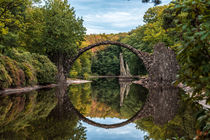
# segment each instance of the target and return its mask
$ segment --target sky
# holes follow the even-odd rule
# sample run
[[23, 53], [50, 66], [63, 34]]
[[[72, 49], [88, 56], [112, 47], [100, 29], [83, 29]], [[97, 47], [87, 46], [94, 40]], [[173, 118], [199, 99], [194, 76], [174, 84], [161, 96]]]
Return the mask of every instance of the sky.
[[[86, 127], [87, 133], [86, 131], [87, 140], [144, 140], [144, 135], [147, 135], [147, 133], [142, 131], [138, 129], [135, 128], [136, 124], [132, 123], [128, 124], [125, 126], [117, 128], [111, 129], [106, 129], [93, 126], [86, 123], [82, 122], [83, 125], [82, 126]], [[115, 118], [104, 118], [106, 119], [100, 118], [88, 118], [96, 122], [98, 122], [106, 124], [112, 124], [121, 122], [126, 120]]]
[[[143, 20], [143, 16], [147, 9], [154, 6], [154, 4], [152, 3], [141, 3], [141, 0], [68, 0], [69, 4], [73, 7], [74, 7], [77, 17], [82, 17], [84, 21], [84, 26], [85, 26], [87, 30], [87, 34], [112, 33], [127, 32], [128, 32], [140, 25], [144, 24]], [[167, 4], [171, 1], [169, 0], [162, 0], [162, 4], [161, 5]]]

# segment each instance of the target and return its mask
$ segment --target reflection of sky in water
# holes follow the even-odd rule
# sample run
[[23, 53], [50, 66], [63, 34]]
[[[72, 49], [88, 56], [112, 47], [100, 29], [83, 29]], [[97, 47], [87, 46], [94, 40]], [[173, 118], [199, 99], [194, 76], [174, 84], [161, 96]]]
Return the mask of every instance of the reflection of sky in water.
[[[82, 122], [83, 126], [86, 127], [87, 133], [86, 131], [87, 136], [87, 140], [143, 140], [144, 135], [146, 135], [146, 133], [142, 131], [135, 128], [136, 125], [133, 123], [131, 123], [122, 127], [111, 129], [106, 129], [93, 126], [86, 123]], [[118, 122], [126, 121], [126, 120], [115, 118], [105, 118], [107, 119], [99, 118], [91, 118], [93, 121], [102, 123], [107, 124], [120, 123]]]

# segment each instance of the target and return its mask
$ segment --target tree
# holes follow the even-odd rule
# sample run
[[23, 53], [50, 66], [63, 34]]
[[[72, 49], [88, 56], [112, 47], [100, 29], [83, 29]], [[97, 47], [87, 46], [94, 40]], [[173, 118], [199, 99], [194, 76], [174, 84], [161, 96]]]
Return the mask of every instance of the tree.
[[158, 6], [150, 8], [145, 12], [145, 13], [143, 17], [143, 21], [146, 23], [152, 23], [157, 21], [159, 16], [160, 16], [161, 12], [168, 6]]
[[49, 0], [44, 8], [44, 15], [45, 27], [43, 33], [43, 40], [42, 45], [45, 49], [47, 54], [51, 60], [55, 63], [57, 67], [59, 72], [57, 76], [58, 80], [64, 80], [65, 78], [64, 73], [64, 65], [68, 65], [67, 62], [77, 51], [77, 46], [80, 45], [85, 33], [85, 29], [83, 26], [83, 20], [79, 18], [76, 18], [73, 8], [70, 8], [70, 6], [67, 2], [67, 0], [61, 1], [63, 0]]
[[[79, 77], [88, 78], [88, 77], [91, 72], [91, 57], [92, 53], [89, 51], [83, 54], [76, 60], [72, 66], [71, 70], [70, 71], [69, 75], [71, 78], [75, 78]], [[88, 43], [84, 41], [83, 43], [82, 41], [82, 45], [79, 46], [80, 48], [88, 46], [87, 44]]]
[[209, 25], [210, 19], [209, 12], [210, 4], [208, 0], [199, 1], [185, 0], [181, 1], [177, 0], [170, 4], [170, 7], [164, 11], [164, 21], [166, 26], [164, 27], [167, 29], [175, 28], [175, 31], [178, 33], [176, 42], [178, 45], [176, 46], [177, 58], [179, 62], [181, 69], [179, 73], [179, 81], [193, 88], [195, 94], [199, 94], [205, 92], [207, 97], [210, 97], [210, 85], [209, 87], [210, 79], [210, 63], [209, 65], [210, 55], [209, 43], [210, 37], [210, 23]]
[[[145, 35], [144, 32], [146, 28], [146, 26], [141, 26], [137, 28], [136, 29], [131, 31], [126, 37], [120, 40], [120, 42], [131, 45], [133, 47], [142, 51], [147, 52], [152, 52], [153, 43], [152, 45], [152, 43], [148, 41], [144, 41], [143, 39]], [[142, 60], [141, 60], [134, 54], [126, 49], [122, 48], [125, 59], [127, 62], [131, 71], [131, 74], [136, 75], [141, 75], [146, 74], [146, 69], [144, 65]]]
[[159, 6], [153, 7], [149, 9], [148, 10], [145, 14], [144, 17], [144, 21], [147, 23], [145, 29], [144, 33], [145, 35], [143, 39], [145, 41], [150, 42], [154, 45], [160, 42], [164, 42], [166, 45], [167, 46], [172, 46], [174, 45], [174, 41], [173, 41], [171, 36], [169, 36], [169, 33], [171, 33], [171, 30], [167, 30], [163, 28], [163, 12], [168, 6], [164, 5], [166, 6]]
[[0, 3], [0, 49], [1, 53], [3, 53], [9, 48], [14, 47], [18, 47], [22, 44], [20, 35], [24, 33], [27, 26], [28, 26], [26, 22], [27, 9], [31, 9], [29, 8], [32, 7], [32, 4], [41, 1], [39, 0], [1, 0]]
[[29, 7], [26, 9], [25, 22], [24, 32], [20, 34], [20, 46], [29, 51], [35, 53], [43, 54], [46, 55], [45, 52], [46, 48], [42, 46], [44, 29], [45, 27], [44, 13], [44, 9], [41, 7]]
[[110, 46], [102, 51], [98, 51], [94, 57], [93, 55], [92, 65], [91, 69], [93, 73], [100, 75], [120, 75], [120, 64], [119, 60], [120, 48], [117, 46]]
[[0, 49], [2, 53], [9, 47], [12, 47], [17, 46], [18, 34], [23, 28], [24, 24], [24, 19], [25, 13], [24, 13], [26, 8], [29, 3], [29, 1], [27, 0], [1, 0], [0, 3]]

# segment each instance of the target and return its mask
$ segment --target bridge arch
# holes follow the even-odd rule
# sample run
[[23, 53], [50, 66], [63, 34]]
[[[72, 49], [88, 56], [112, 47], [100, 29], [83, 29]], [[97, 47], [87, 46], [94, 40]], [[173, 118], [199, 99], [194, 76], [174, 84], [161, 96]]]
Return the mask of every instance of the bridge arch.
[[[166, 47], [163, 43], [159, 43], [154, 46], [154, 52], [151, 56], [149, 53], [143, 52], [129, 45], [118, 42], [110, 41], [105, 41], [97, 43], [88, 46], [79, 50], [77, 54], [72, 59], [68, 61], [70, 67], [66, 69], [69, 71], [74, 62], [76, 61], [78, 57], [87, 51], [93, 48], [103, 45], [114, 45], [125, 48], [129, 50], [135, 54], [138, 58], [142, 60], [149, 74], [149, 81], [154, 81], [154, 87], [159, 83], [163, 84], [164, 85], [168, 84], [171, 85], [171, 82], [175, 80], [176, 78], [176, 74], [178, 70], [178, 65], [176, 61], [176, 56], [174, 52], [170, 49]], [[91, 125], [108, 129], [110, 128], [114, 128], [121, 127], [143, 117], [150, 115], [153, 110], [154, 107], [150, 104], [151, 97], [148, 97], [148, 98], [140, 111], [137, 112], [134, 116], [127, 120], [123, 122], [114, 124], [103, 124], [95, 122], [87, 118], [78, 111], [73, 105], [74, 104], [71, 105], [74, 112], [78, 115], [80, 119], [87, 123]], [[163, 82], [165, 81], [166, 83]], [[150, 84], [153, 86], [151, 83]]]
[[[149, 72], [149, 68], [151, 63], [151, 58], [152, 58], [150, 54], [145, 52], [143, 52], [129, 45], [118, 42], [112, 41], [104, 41], [100, 42], [97, 43], [93, 44], [92, 44], [79, 50], [77, 55], [72, 59], [68, 62], [70, 67], [66, 69], [69, 70], [70, 70], [74, 62], [84, 53], [89, 50], [93, 48], [98, 47], [102, 45], [116, 45], [116, 46], [125, 48], [129, 50], [133, 53], [140, 59], [142, 60], [145, 66], [147, 71]], [[134, 116], [129, 119], [125, 121], [120, 123], [110, 124], [104, 124], [98, 123], [87, 118], [77, 110], [71, 102], [69, 102], [71, 107], [71, 110], [73, 110], [81, 120], [91, 125], [99, 127], [108, 129], [113, 128], [121, 127], [126, 125], [140, 118], [145, 116], [146, 115], [148, 111], [146, 111], [145, 107], [149, 106], [146, 104], [143, 105], [142, 109], [139, 110]]]
[[114, 45], [125, 48], [129, 50], [135, 54], [138, 58], [142, 60], [145, 67], [148, 73], [148, 81], [145, 82], [152, 86], [172, 85], [172, 82], [176, 80], [177, 74], [179, 70], [179, 66], [177, 61], [176, 59], [176, 55], [174, 51], [167, 47], [166, 47], [164, 43], [158, 43], [154, 46], [154, 50], [153, 54], [150, 54], [146, 52], [143, 52], [129, 45], [118, 42], [110, 41], [101, 41], [103, 42], [96, 43], [88, 46], [84, 48], [78, 50], [78, 53], [70, 59], [65, 62], [64, 67], [64, 71], [66, 78], [73, 64], [77, 59], [77, 58], [85, 52], [93, 48], [103, 45]]
[[73, 65], [73, 64], [77, 59], [80, 56], [87, 51], [93, 48], [98, 47], [102, 45], [116, 45], [116, 46], [125, 48], [129, 50], [135, 54], [138, 58], [142, 60], [145, 66], [147, 71], [149, 72], [149, 70], [151, 62], [151, 58], [152, 58], [150, 54], [146, 52], [143, 52], [129, 45], [123, 43], [112, 41], [103, 41], [101, 42], [97, 42], [99, 43], [92, 44], [79, 50], [77, 55], [71, 59], [68, 63], [71, 64], [68, 66], [70, 67], [66, 69], [69, 70], [70, 70], [72, 65]]

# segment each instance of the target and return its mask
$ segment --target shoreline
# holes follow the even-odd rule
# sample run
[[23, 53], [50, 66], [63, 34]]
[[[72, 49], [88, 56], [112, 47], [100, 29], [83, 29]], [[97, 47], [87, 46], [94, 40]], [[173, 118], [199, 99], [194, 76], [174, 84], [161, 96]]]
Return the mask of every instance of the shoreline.
[[[187, 86], [185, 86], [185, 85], [181, 83], [177, 85], [177, 87], [182, 89], [186, 92], [184, 93], [190, 96], [192, 95], [192, 91], [193, 91], [191, 87]], [[148, 88], [148, 83], [146, 82], [148, 82], [146, 78], [145, 79], [137, 80], [132, 82], [133, 84], [137, 84], [145, 87]], [[206, 102], [205, 98], [204, 100], [201, 100], [197, 102], [204, 107], [205, 108], [206, 108], [210, 109], [210, 105], [209, 105], [204, 102]]]
[[[58, 86], [58, 84], [50, 84], [46, 85], [37, 85], [25, 87], [13, 88], [9, 88], [2, 90], [0, 90], [0, 95], [6, 95], [15, 94], [29, 92], [35, 90], [44, 89], [53, 88]], [[92, 81], [77, 79], [67, 79], [66, 83], [67, 83], [68, 86], [72, 84], [80, 84], [92, 82]]]
[[119, 76], [113, 75], [115, 76], [111, 75], [100, 75], [96, 76], [89, 76], [89, 78], [123, 78], [121, 79], [126, 78], [124, 79], [131, 78], [137, 78], [141, 79], [141, 76], [134, 76], [136, 75], [132, 76]]
[[93, 81], [79, 79], [67, 79], [67, 83], [68, 85], [73, 84], [78, 84], [89, 83]]

